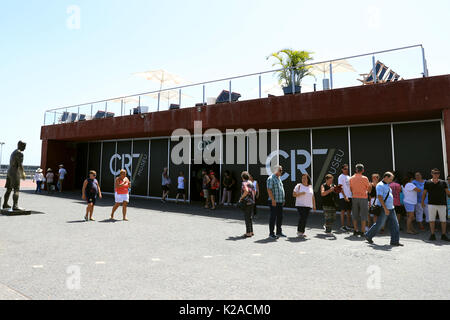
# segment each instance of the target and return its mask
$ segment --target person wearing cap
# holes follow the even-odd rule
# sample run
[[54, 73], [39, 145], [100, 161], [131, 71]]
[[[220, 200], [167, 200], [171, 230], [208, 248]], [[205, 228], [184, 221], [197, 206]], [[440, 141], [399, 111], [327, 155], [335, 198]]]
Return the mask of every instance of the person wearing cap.
[[54, 174], [51, 168], [49, 168], [47, 169], [46, 178], [46, 184], [47, 192], [49, 193], [53, 193], [54, 189]]
[[57, 187], [60, 193], [61, 191], [62, 193], [63, 184], [65, 177], [67, 173], [66, 169], [65, 169], [63, 164], [61, 164], [60, 166], [59, 164], [58, 179]]
[[37, 183], [36, 184], [36, 189], [35, 193], [42, 193], [42, 184], [45, 180], [43, 173], [43, 171], [40, 167], [39, 169], [37, 169], [33, 178], [33, 182]]

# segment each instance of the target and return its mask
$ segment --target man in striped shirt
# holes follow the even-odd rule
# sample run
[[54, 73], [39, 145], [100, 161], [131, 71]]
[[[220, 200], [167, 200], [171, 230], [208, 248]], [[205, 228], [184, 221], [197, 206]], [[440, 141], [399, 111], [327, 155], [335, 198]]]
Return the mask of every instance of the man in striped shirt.
[[[277, 239], [280, 237], [286, 237], [282, 232], [283, 207], [285, 204], [285, 193], [282, 181], [281, 180], [282, 170], [282, 166], [275, 166], [275, 173], [270, 176], [267, 180], [267, 189], [269, 197], [268, 201], [270, 209], [269, 237], [273, 239]], [[276, 223], [276, 236], [274, 231]]]

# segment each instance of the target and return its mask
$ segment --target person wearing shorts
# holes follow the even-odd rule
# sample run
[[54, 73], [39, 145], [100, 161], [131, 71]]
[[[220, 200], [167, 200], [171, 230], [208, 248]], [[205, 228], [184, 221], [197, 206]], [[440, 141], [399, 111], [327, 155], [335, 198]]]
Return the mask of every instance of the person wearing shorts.
[[[354, 228], [354, 236], [363, 236], [366, 231], [366, 227], [368, 219], [369, 210], [368, 195], [372, 188], [367, 177], [363, 175], [364, 171], [364, 166], [361, 164], [356, 164], [356, 172], [354, 176], [350, 179], [350, 188], [353, 195], [352, 204], [352, 212]], [[358, 231], [358, 224], [359, 220], [361, 224], [361, 231]]]
[[438, 216], [441, 223], [441, 229], [442, 233], [441, 240], [449, 242], [449, 240], [446, 234], [447, 216], [447, 198], [450, 194], [448, 187], [445, 181], [439, 179], [440, 175], [440, 169], [432, 169], [432, 179], [425, 182], [424, 189], [421, 202], [422, 207], [425, 207], [425, 199], [428, 194], [428, 207], [430, 223], [430, 228], [431, 234], [429, 240], [434, 241], [436, 240], [435, 231], [435, 225], [436, 217]]
[[129, 189], [131, 185], [130, 181], [127, 177], [127, 170], [122, 169], [119, 176], [115, 180], [115, 203], [112, 209], [110, 220], [114, 220], [114, 214], [117, 209], [122, 205], [123, 219], [124, 221], [128, 221], [127, 216], [127, 207], [129, 203]]
[[162, 175], [162, 192], [163, 190], [161, 201], [162, 203], [166, 203], [166, 200], [170, 192], [170, 188], [171, 180], [169, 176], [168, 169], [169, 168], [164, 168]]
[[96, 171], [89, 171], [89, 177], [84, 181], [82, 191], [82, 199], [87, 201], [87, 205], [85, 217], [84, 216], [85, 221], [94, 221], [93, 216], [94, 207], [96, 203], [97, 195], [101, 200], [102, 196], [100, 187], [98, 182], [96, 178]]

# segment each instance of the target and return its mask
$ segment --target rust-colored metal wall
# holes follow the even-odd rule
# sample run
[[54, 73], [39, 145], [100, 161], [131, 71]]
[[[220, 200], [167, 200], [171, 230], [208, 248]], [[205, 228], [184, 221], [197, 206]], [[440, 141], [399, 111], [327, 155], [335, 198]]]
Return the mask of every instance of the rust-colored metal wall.
[[69, 159], [74, 154], [72, 142], [91, 141], [113, 139], [170, 136], [175, 129], [182, 128], [193, 131], [194, 121], [201, 120], [204, 128], [216, 128], [221, 130], [238, 128], [273, 129], [320, 127], [342, 125], [436, 119], [444, 116], [447, 145], [447, 154], [450, 149], [450, 107], [450, 75], [436, 76], [382, 84], [347, 88], [286, 96], [268, 98], [201, 107], [201, 113], [195, 108], [189, 108], [145, 114], [103, 119], [41, 127], [42, 149], [42, 166], [46, 167], [63, 162], [60, 158]]

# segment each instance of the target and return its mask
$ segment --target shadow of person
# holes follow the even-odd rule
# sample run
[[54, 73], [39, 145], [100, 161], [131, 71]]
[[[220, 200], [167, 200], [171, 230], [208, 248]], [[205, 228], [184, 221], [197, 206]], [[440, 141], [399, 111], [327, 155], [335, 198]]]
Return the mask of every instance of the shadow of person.
[[113, 223], [120, 222], [123, 220], [118, 220], [109, 218], [104, 220], [98, 221], [100, 223]]
[[375, 250], [386, 251], [390, 251], [392, 250], [392, 246], [390, 245], [378, 245], [374, 243], [373, 244], [369, 244], [369, 248], [370, 247]]
[[73, 221], [68, 221], [65, 223], [72, 224], [81, 223], [85, 223], [88, 221], [84, 220], [77, 220]]
[[245, 240], [249, 238], [245, 237], [245, 235], [240, 235], [242, 236], [231, 236], [226, 239], [226, 241], [234, 241]]
[[255, 241], [254, 243], [261, 244], [265, 244], [277, 242], [277, 239], [273, 239], [269, 237], [267, 238]]
[[308, 238], [300, 237], [289, 237], [285, 240], [292, 243], [296, 243], [305, 242], [309, 240]]
[[322, 234], [318, 234], [314, 237], [316, 238], [324, 240], [333, 241], [337, 240], [336, 236], [334, 234], [330, 235]]

